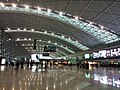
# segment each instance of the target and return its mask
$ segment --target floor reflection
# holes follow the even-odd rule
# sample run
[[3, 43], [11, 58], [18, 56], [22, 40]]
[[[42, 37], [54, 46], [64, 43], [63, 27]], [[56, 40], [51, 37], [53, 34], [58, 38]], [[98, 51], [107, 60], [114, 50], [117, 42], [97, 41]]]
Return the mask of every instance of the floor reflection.
[[113, 69], [109, 68], [111, 69], [105, 68], [101, 69], [98, 69], [94, 70], [94, 80], [97, 81], [98, 81], [103, 84], [114, 86], [120, 88], [120, 73], [119, 72], [120, 70], [116, 68], [111, 68]]
[[[109, 88], [109, 86], [116, 86], [109, 89], [112, 90], [119, 90], [120, 84], [120, 77], [119, 70], [117, 69], [98, 68], [97, 68], [94, 70], [90, 70], [81, 68], [77, 69], [76, 66], [71, 67], [61, 66], [55, 66], [51, 68], [39, 68], [35, 66], [32, 66], [32, 68], [28, 69], [27, 66], [21, 69], [20, 67], [18, 70], [10, 68], [11, 67], [0, 66], [0, 90], [87, 90], [87, 87], [88, 88], [91, 88], [92, 90], [96, 90], [95, 87], [97, 87], [98, 88], [97, 90], [102, 90], [106, 90], [106, 86], [105, 88], [95, 82], [98, 82], [107, 85], [107, 88]], [[99, 85], [99, 88], [98, 87]]]

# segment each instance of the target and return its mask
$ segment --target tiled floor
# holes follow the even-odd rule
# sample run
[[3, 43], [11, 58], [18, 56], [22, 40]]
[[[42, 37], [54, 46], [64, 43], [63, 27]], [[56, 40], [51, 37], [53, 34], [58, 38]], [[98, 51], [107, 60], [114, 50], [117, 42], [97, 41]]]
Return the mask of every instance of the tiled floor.
[[[24, 69], [19, 68], [18, 70], [14, 69], [13, 69], [10, 67], [8, 67], [0, 66], [0, 90], [120, 90], [120, 83], [119, 81], [117, 85], [115, 81], [115, 80], [117, 81], [120, 77], [120, 70], [118, 69], [113, 69], [100, 68], [93, 70], [77, 69], [77, 67], [58, 67], [56, 66], [51, 68], [45, 69], [39, 69], [41, 68], [35, 69], [36, 68], [31, 69], [24, 67]], [[107, 78], [108, 81], [106, 81], [106, 76]], [[114, 84], [113, 81], [113, 77], [114, 79]]]

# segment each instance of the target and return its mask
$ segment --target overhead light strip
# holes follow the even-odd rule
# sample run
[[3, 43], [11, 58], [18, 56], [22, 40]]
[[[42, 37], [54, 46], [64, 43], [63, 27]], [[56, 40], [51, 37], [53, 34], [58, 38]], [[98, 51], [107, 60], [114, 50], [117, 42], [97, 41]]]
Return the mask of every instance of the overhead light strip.
[[[62, 45], [57, 44], [50, 42], [38, 40], [38, 42], [50, 43], [51, 44], [64, 49], [65, 50], [73, 54], [74, 52], [75, 54], [75, 52], [68, 48], [67, 49], [65, 45], [65, 47]], [[19, 40], [17, 39], [14, 41], [35, 41], [31, 39], [32, 40], [26, 40], [28, 39], [24, 40], [26, 39], [20, 39], [19, 37]], [[31, 44], [22, 44], [22, 46], [31, 46]]]
[[29, 13], [37, 14], [47, 17], [60, 21], [61, 21], [77, 28], [91, 35], [92, 36], [93, 36], [98, 40], [106, 44], [107, 44], [119, 41], [120, 39], [120, 37], [115, 34], [112, 31], [111, 33], [109, 29], [109, 31], [104, 27], [100, 25], [98, 25], [94, 23], [95, 24], [90, 24], [88, 20], [85, 20], [80, 17], [71, 15], [72, 14], [65, 14], [67, 13], [63, 14], [63, 12], [61, 16], [60, 12], [61, 14], [61, 10], [58, 14], [53, 12], [51, 11], [53, 10], [44, 8], [42, 7], [39, 11], [38, 9], [35, 5], [33, 9], [32, 6], [26, 5], [20, 5], [12, 6], [12, 4], [10, 3], [5, 4], [1, 2], [0, 5], [0, 10], [9, 11], [15, 11]]
[[6, 29], [5, 32], [25, 32], [38, 33], [51, 36], [62, 40], [73, 45], [74, 46], [82, 50], [88, 50], [89, 48], [88, 47], [83, 45], [84, 44], [81, 44], [77, 41], [72, 40], [69, 38], [67, 38], [62, 35], [61, 36], [51, 33], [46, 32], [48, 31], [43, 32], [39, 31], [35, 31], [35, 29], [33, 32], [33, 29], [29, 30], [23, 29], [24, 30], [18, 29], [20, 30], [15, 29], [17, 30], [11, 30], [10, 27], [7, 31]]

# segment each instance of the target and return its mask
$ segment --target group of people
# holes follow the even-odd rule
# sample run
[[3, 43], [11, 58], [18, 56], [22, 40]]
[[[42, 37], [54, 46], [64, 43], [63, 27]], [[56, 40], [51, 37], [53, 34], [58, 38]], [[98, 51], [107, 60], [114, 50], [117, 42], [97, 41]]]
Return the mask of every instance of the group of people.
[[[15, 61], [10, 61], [10, 64], [9, 64], [12, 68], [13, 69], [14, 68], [18, 70], [21, 64], [21, 68], [23, 68], [24, 62], [22, 60], [21, 62], [19, 61], [13, 62]], [[8, 62], [6, 62], [6, 66], [8, 66]]]

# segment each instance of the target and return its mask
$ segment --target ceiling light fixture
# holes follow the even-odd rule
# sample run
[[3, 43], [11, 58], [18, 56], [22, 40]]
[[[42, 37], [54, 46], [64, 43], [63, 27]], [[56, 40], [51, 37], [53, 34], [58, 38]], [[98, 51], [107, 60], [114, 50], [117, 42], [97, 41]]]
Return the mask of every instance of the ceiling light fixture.
[[28, 39], [31, 40], [31, 38]]
[[78, 41], [75, 42], [78, 43]]
[[44, 32], [47, 33], [47, 31]]
[[24, 28], [24, 31], [26, 31], [26, 28]]
[[27, 5], [24, 6], [26, 7], [24, 8], [29, 9], [29, 6]]
[[31, 31], [34, 31], [34, 29], [31, 29]]
[[101, 29], [104, 29], [104, 26], [100, 26]]
[[63, 14], [63, 12], [59, 12], [59, 15], [62, 16]]
[[63, 34], [62, 37], [63, 38], [64, 38]]
[[11, 40], [9, 37], [9, 42]]
[[54, 44], [57, 45], [57, 43]]
[[54, 33], [51, 34], [54, 35]]
[[12, 3], [12, 7], [16, 8], [18, 6], [16, 4]]
[[24, 40], [27, 40], [25, 37]]
[[37, 10], [40, 11], [42, 9], [39, 7], [37, 7]]
[[52, 10], [51, 9], [47, 9], [47, 12], [50, 13], [51, 13]]
[[92, 25], [92, 22], [89, 22], [90, 25]]
[[21, 39], [17, 38], [18, 41]]
[[4, 3], [1, 2], [0, 5], [2, 7], [6, 6], [4, 4]]
[[11, 30], [9, 27], [8, 30]]
[[48, 41], [48, 43], [51, 43], [51, 41]]
[[78, 16], [75, 16], [75, 19], [78, 20]]
[[20, 30], [20, 28], [16, 29], [19, 30]]

